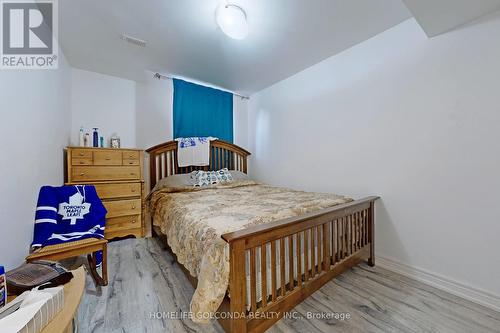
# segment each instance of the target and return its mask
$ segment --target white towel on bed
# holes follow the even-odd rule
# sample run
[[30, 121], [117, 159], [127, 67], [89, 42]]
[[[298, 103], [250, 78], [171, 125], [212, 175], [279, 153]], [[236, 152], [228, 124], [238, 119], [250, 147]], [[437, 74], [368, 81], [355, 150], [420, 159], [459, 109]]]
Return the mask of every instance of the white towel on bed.
[[218, 139], [214, 137], [190, 137], [188, 138], [177, 138], [178, 146], [177, 152], [178, 164], [179, 167], [196, 166], [205, 166], [210, 164], [210, 141]]

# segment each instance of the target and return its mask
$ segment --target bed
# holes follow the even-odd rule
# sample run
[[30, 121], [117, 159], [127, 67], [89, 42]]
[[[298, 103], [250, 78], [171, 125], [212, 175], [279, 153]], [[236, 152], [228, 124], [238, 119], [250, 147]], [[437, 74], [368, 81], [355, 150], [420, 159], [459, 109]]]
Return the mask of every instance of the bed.
[[210, 165], [203, 167], [177, 167], [177, 142], [171, 141], [148, 149], [150, 164], [150, 186], [155, 189], [148, 198], [154, 233], [166, 242], [196, 290], [190, 305], [194, 321], [203, 323], [213, 318], [217, 318], [226, 332], [263, 332], [295, 306], [331, 279], [364, 260], [374, 266], [374, 203], [379, 197], [369, 197], [357, 200], [334, 194], [313, 193], [269, 186], [243, 177], [227, 183], [205, 188], [161, 186], [161, 180], [171, 176], [190, 173], [196, 170], [217, 170], [226, 168], [246, 174], [249, 152], [233, 144], [217, 140], [210, 143]]

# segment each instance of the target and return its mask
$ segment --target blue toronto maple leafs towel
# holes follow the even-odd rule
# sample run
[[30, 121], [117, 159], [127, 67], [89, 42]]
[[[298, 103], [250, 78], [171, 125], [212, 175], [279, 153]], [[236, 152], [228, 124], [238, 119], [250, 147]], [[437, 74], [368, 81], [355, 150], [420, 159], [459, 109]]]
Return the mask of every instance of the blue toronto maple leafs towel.
[[[80, 185], [76, 186], [64, 186], [58, 187], [44, 186], [40, 189], [35, 217], [34, 233], [32, 247], [41, 247], [89, 238], [103, 238], [104, 236], [106, 210], [98, 196], [94, 186], [88, 185]], [[101, 260], [101, 255], [96, 256], [100, 265]]]

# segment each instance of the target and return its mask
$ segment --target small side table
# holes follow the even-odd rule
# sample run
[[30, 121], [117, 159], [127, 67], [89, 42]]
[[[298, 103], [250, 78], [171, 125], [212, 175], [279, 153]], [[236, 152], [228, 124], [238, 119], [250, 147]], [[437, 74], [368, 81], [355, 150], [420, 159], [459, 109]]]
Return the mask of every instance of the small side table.
[[[87, 258], [89, 263], [90, 272], [97, 285], [105, 286], [108, 284], [107, 269], [107, 239], [89, 238], [72, 242], [46, 246], [39, 249], [26, 257], [26, 262], [32, 262], [38, 260], [49, 260], [56, 261], [81, 255], [87, 254]], [[96, 252], [102, 251], [102, 277], [97, 273], [96, 258]]]

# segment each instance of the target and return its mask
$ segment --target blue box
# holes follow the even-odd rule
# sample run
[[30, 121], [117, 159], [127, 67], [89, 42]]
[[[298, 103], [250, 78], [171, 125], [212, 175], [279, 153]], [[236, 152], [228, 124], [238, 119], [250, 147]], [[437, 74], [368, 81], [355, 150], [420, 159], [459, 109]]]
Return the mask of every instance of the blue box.
[[3, 266], [0, 266], [0, 308], [4, 306], [6, 306], [5, 305], [7, 301], [7, 293], [6, 280], [5, 271]]

